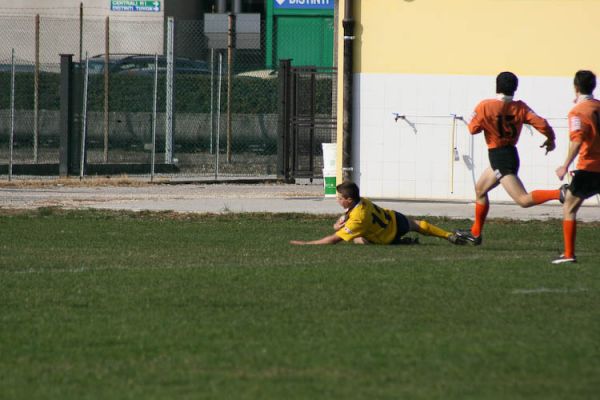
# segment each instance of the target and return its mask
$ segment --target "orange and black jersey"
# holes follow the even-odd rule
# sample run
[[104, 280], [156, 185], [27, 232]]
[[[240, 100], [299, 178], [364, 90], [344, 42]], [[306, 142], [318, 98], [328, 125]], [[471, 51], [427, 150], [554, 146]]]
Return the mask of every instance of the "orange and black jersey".
[[576, 167], [579, 170], [584, 170], [594, 172], [600, 172], [600, 101], [590, 97], [577, 103], [571, 110], [568, 115], [570, 140], [576, 142], [581, 142], [581, 146], [579, 150], [578, 159]]
[[488, 99], [480, 102], [477, 106], [468, 125], [469, 130], [471, 134], [476, 134], [483, 131], [489, 149], [516, 145], [518, 141], [523, 125], [527, 124], [532, 126], [541, 133], [550, 139], [554, 140], [555, 136], [554, 132], [552, 128], [545, 119], [539, 116], [529, 108], [527, 104], [521, 101], [507, 101], [499, 99]]

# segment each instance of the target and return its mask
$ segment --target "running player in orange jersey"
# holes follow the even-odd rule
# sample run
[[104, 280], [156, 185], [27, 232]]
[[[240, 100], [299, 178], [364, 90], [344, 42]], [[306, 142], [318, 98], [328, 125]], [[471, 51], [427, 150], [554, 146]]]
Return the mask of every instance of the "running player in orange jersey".
[[403, 236], [408, 232], [413, 231], [423, 235], [439, 237], [445, 239], [454, 244], [465, 244], [465, 241], [450, 232], [446, 231], [423, 220], [414, 220], [398, 212], [379, 207], [366, 198], [360, 197], [359, 187], [354, 182], [346, 181], [337, 186], [337, 203], [345, 209], [345, 214], [337, 220], [333, 227], [336, 232], [317, 240], [309, 241], [300, 241], [296, 240], [290, 241], [291, 244], [302, 245], [308, 245], [335, 244], [342, 241], [351, 242], [358, 244], [403, 244]]
[[488, 148], [490, 166], [484, 170], [476, 184], [475, 220], [470, 230], [460, 230], [455, 233], [473, 245], [480, 245], [482, 241], [482, 231], [489, 209], [489, 202], [488, 193], [500, 184], [517, 204], [524, 208], [529, 207], [549, 201], [561, 199], [561, 189], [551, 190], [536, 190], [528, 193], [518, 175], [520, 161], [516, 146], [524, 123], [530, 125], [548, 138], [540, 147], [546, 147], [546, 153], [555, 149], [555, 134], [548, 122], [533, 112], [525, 102], [512, 100], [518, 85], [518, 79], [516, 75], [510, 72], [501, 72], [496, 79], [496, 98], [481, 101], [476, 107], [468, 127], [471, 134], [477, 134], [483, 131]]
[[563, 209], [563, 227], [564, 253], [552, 263], [556, 264], [576, 262], [575, 250], [576, 228], [576, 214], [584, 200], [600, 192], [600, 101], [593, 98], [592, 94], [596, 86], [596, 76], [592, 71], [580, 70], [575, 74], [574, 83], [576, 95], [576, 104], [571, 110], [568, 115], [570, 142], [565, 162], [556, 169], [556, 174], [561, 181], [566, 174], [569, 166], [578, 154], [578, 159], [572, 180], [566, 193]]

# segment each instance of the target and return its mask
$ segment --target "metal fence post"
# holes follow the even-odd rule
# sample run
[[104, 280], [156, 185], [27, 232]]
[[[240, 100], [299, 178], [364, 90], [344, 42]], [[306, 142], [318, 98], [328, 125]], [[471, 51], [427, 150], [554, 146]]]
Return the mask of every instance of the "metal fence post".
[[218, 63], [218, 73], [217, 96], [217, 109], [216, 116], [217, 120], [216, 124], [216, 130], [215, 169], [215, 181], [218, 177], [219, 171], [219, 164], [220, 142], [220, 130], [221, 108], [221, 97], [222, 75], [222, 66], [223, 60], [221, 51], [219, 52]]
[[209, 153], [214, 155], [214, 147], [213, 140], [215, 123], [214, 118], [214, 68], [215, 70], [214, 63], [214, 50], [212, 47], [210, 50], [210, 130], [209, 149], [210, 147]]
[[109, 126], [110, 122], [109, 113], [109, 108], [110, 70], [109, 72], [110, 64], [110, 21], [107, 15], [105, 22], [105, 44], [104, 67], [104, 72], [103, 76], [104, 80], [104, 101], [103, 108], [104, 112], [103, 125], [103, 159], [104, 163], [108, 163], [109, 134]]
[[81, 128], [80, 159], [79, 174], [80, 180], [83, 179], [84, 174], [85, 170], [86, 150], [87, 121], [87, 107], [88, 97], [89, 63], [88, 54], [86, 51], [85, 58], [84, 83], [83, 86], [83, 100], [82, 109]]
[[169, 16], [167, 23], [167, 48], [166, 61], [167, 65], [166, 74], [166, 88], [165, 133], [165, 163], [170, 165], [173, 161], [173, 104], [174, 100], [173, 96], [174, 74], [174, 63], [174, 18]]
[[159, 55], [155, 54], [154, 65], [154, 71], [153, 94], [153, 100], [152, 123], [152, 139], [151, 162], [151, 183], [154, 179], [155, 169], [155, 160], [156, 138], [156, 130], [157, 108], [157, 102], [158, 80], [158, 56]]
[[34, 109], [33, 132], [33, 153], [34, 163], [37, 164], [38, 162], [39, 127], [39, 91], [40, 69], [40, 17], [38, 13], [35, 17], [35, 47], [34, 86]]
[[61, 54], [60, 91], [60, 126], [59, 161], [59, 175], [64, 177], [67, 176], [77, 168], [78, 157], [77, 156], [78, 149], [76, 145], [77, 141], [74, 136], [75, 118], [74, 73], [73, 54]]
[[310, 147], [309, 156], [309, 167], [311, 175], [314, 176], [315, 175], [314, 170], [315, 134], [315, 130], [316, 96], [316, 68], [309, 68], [310, 78], [310, 84], [309, 107], [309, 149]]
[[80, 2], [79, 15], [79, 57], [78, 61], [81, 63], [82, 62], [83, 50], [83, 2]]
[[10, 88], [11, 92], [10, 97], [10, 127], [9, 150], [9, 157], [8, 176], [8, 180], [11, 181], [12, 180], [13, 158], [14, 136], [15, 124], [15, 107], [14, 103], [15, 99], [15, 50], [13, 47], [12, 51], [11, 62], [11, 73]]
[[228, 69], [227, 70], [227, 150], [226, 148], [227, 163], [231, 163], [232, 159], [232, 113], [233, 79], [233, 54], [235, 46], [235, 15], [229, 12], [228, 19], [228, 33], [227, 56], [228, 57], [227, 64]]
[[279, 67], [279, 119], [278, 124], [279, 126], [277, 140], [278, 144], [277, 149], [277, 172], [278, 178], [288, 181], [290, 178], [289, 159], [290, 147], [290, 104], [289, 100], [290, 94], [290, 81], [291, 59], [281, 59]]

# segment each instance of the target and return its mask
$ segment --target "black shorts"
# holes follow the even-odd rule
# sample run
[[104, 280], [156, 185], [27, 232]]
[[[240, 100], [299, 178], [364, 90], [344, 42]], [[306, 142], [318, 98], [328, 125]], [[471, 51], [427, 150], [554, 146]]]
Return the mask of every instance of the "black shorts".
[[592, 196], [600, 193], [600, 173], [582, 170], [574, 171], [572, 180], [569, 186], [569, 190], [576, 196], [583, 199], [586, 199]]
[[405, 234], [409, 232], [410, 229], [409, 224], [407, 217], [400, 213], [395, 211], [397, 232], [394, 238], [390, 244], [401, 244], [401, 239]]
[[519, 156], [516, 147], [512, 146], [507, 146], [491, 149], [488, 150], [490, 165], [496, 176], [499, 179], [504, 176], [510, 174], [517, 175], [519, 170], [520, 164]]

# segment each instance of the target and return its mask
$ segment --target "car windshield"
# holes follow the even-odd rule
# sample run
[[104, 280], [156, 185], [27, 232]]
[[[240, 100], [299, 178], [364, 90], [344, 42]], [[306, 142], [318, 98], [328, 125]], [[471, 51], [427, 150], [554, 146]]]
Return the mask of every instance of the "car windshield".
[[[110, 73], [137, 74], [147, 74], [154, 70], [155, 57], [148, 55], [137, 55], [118, 57], [111, 56], [110, 62]], [[185, 58], [176, 58], [174, 67], [176, 73], [208, 74], [210, 71], [208, 64], [204, 61], [200, 60], [193, 60]], [[105, 59], [103, 55], [99, 55], [89, 59], [88, 65], [90, 74], [96, 74], [104, 72]], [[159, 71], [165, 71], [167, 64], [165, 56], [158, 56], [158, 67]]]
[[98, 73], [103, 72], [104, 68], [104, 60], [89, 60], [88, 63], [88, 69], [90, 73]]

